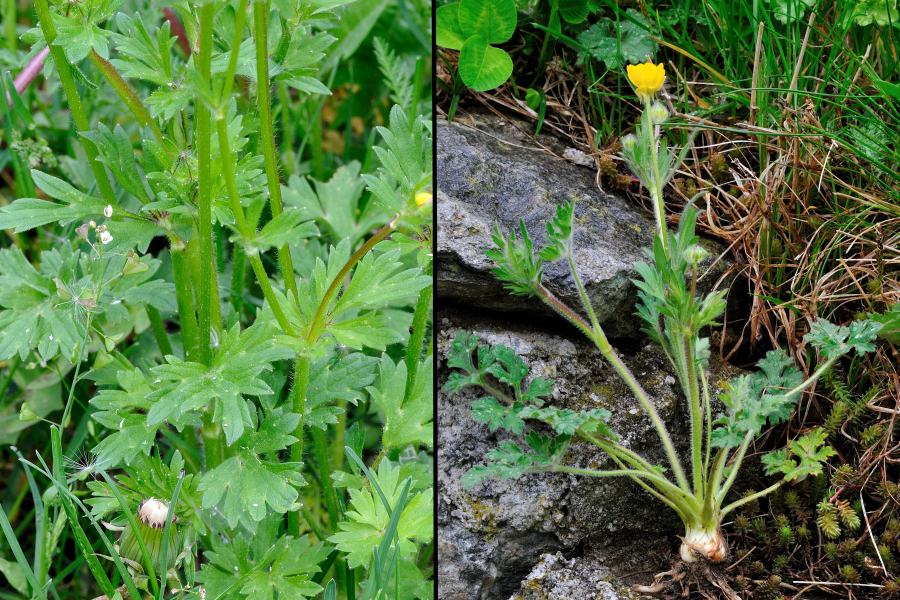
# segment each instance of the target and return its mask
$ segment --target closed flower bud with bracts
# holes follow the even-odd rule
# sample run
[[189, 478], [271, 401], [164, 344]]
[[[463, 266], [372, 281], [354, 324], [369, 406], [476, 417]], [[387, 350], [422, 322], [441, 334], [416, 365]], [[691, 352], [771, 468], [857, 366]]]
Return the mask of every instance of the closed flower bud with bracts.
[[684, 254], [684, 258], [687, 263], [691, 265], [696, 265], [709, 255], [708, 251], [698, 244], [694, 244], [685, 249]]
[[169, 508], [167, 503], [150, 497], [142, 503], [136, 515], [137, 532], [134, 531], [130, 524], [126, 525], [119, 540], [119, 553], [123, 557], [143, 565], [143, 557], [138, 536], [143, 539], [149, 558], [157, 572], [166, 571], [172, 565], [177, 554], [175, 524], [175, 514], [171, 516], [172, 523], [169, 527], [166, 556], [166, 565], [162, 565], [162, 550], [164, 542], [164, 532], [167, 515]]
[[432, 193], [428, 192], [418, 192], [415, 197], [415, 201], [416, 205], [420, 207], [431, 203], [433, 199]]
[[650, 115], [651, 121], [655, 124], [660, 124], [665, 122], [669, 118], [670, 114], [667, 108], [659, 101], [653, 103], [650, 109]]
[[622, 153], [627, 156], [633, 153], [637, 143], [637, 137], [633, 134], [627, 134], [621, 138]]

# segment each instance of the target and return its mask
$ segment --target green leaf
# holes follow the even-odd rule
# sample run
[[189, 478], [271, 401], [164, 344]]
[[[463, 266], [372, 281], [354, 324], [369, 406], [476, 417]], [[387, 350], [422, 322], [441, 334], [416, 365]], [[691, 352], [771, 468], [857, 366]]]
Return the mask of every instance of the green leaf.
[[458, 66], [460, 77], [467, 86], [476, 91], [486, 91], [498, 87], [508, 80], [512, 72], [513, 66], [511, 56], [504, 50], [488, 45], [483, 36], [473, 35], [466, 39], [460, 51]]
[[336, 315], [344, 312], [407, 305], [414, 301], [420, 291], [432, 283], [431, 277], [424, 275], [419, 267], [406, 268], [401, 259], [400, 249], [393, 249], [385, 252], [372, 251], [362, 258], [358, 264], [349, 283], [335, 305], [333, 312]]
[[886, 340], [895, 345], [900, 345], [900, 303], [896, 303], [886, 312], [882, 314], [869, 314], [867, 319], [881, 324], [881, 328], [878, 332], [879, 337]]
[[254, 531], [257, 523], [263, 520], [269, 511], [282, 515], [292, 509], [298, 497], [297, 488], [307, 483], [300, 473], [300, 463], [275, 461], [263, 459], [260, 455], [276, 452], [295, 442], [296, 438], [292, 435], [299, 422], [299, 415], [291, 413], [282, 414], [275, 412], [261, 423], [258, 431], [249, 431], [242, 437], [234, 455], [202, 476], [197, 489], [203, 493], [203, 508], [217, 507], [231, 528], [241, 525], [250, 531]]
[[[390, 515], [377, 494], [367, 488], [349, 491], [350, 501], [345, 520], [338, 524], [339, 531], [327, 539], [347, 555], [348, 565], [352, 568], [367, 566], [373, 555], [374, 550], [380, 543]], [[400, 558], [415, 554], [416, 544], [429, 543], [433, 536], [432, 490], [430, 488], [411, 495], [400, 516], [397, 531]], [[402, 492], [403, 482], [400, 478], [400, 469], [385, 458], [379, 465], [376, 478], [379, 485], [391, 506], [395, 506]]]
[[540, 258], [546, 262], [552, 262], [563, 258], [572, 252], [572, 238], [574, 226], [574, 202], [565, 202], [557, 207], [556, 213], [552, 219], [547, 222], [547, 245], [540, 250]]
[[390, 98], [393, 103], [404, 108], [411, 110], [414, 96], [414, 66], [411, 60], [406, 60], [402, 57], [398, 57], [391, 48], [389, 44], [379, 37], [374, 37], [373, 42], [374, 53], [385, 83], [390, 91]]
[[54, 222], [66, 225], [74, 221], [84, 221], [101, 218], [106, 204], [103, 200], [83, 194], [67, 183], [55, 177], [33, 169], [31, 173], [36, 185], [50, 197], [62, 203], [57, 203], [45, 200], [32, 198], [21, 198], [6, 206], [0, 208], [0, 229], [12, 229], [16, 232], [21, 232]]
[[354, 161], [338, 168], [328, 182], [313, 182], [314, 188], [309, 183], [307, 178], [294, 176], [290, 178], [288, 186], [284, 188], [284, 202], [290, 206], [295, 206], [304, 219], [314, 220], [335, 244], [346, 238], [353, 245], [377, 227], [387, 222], [390, 217], [378, 204], [369, 202], [363, 208], [361, 201], [365, 185], [359, 174], [361, 165]]
[[492, 397], [486, 397], [476, 400], [472, 405], [472, 416], [475, 421], [484, 425], [492, 432], [503, 429], [518, 435], [523, 434], [525, 422], [521, 416], [521, 403], [510, 406], [502, 404], [496, 399]]
[[859, 353], [869, 352], [875, 350], [874, 341], [883, 325], [879, 322], [871, 320], [854, 321], [849, 327], [835, 325], [823, 319], [819, 319], [810, 326], [810, 332], [804, 337], [804, 341], [818, 348], [826, 358], [833, 358], [841, 356], [854, 349]]
[[91, 415], [93, 420], [111, 430], [92, 450], [100, 463], [113, 467], [123, 464], [131, 464], [139, 454], [149, 455], [159, 427], [147, 425], [145, 414], [153, 404], [148, 398], [152, 389], [144, 374], [139, 369], [133, 368], [129, 370], [122, 370], [117, 373], [117, 379], [121, 389], [102, 389], [89, 401], [97, 410]]
[[[626, 12], [632, 19], [623, 17], [618, 24], [607, 18], [603, 18], [581, 33], [577, 38], [587, 55], [604, 63], [608, 69], [615, 70], [621, 69], [625, 63], [641, 63], [652, 57], [656, 53], [657, 45], [648, 30], [649, 25], [641, 13], [629, 8]], [[630, 19], [638, 21], [641, 25], [637, 24]]]
[[219, 348], [210, 365], [183, 360], [174, 356], [166, 356], [167, 363], [153, 368], [150, 373], [162, 384], [150, 394], [153, 404], [147, 415], [147, 424], [152, 426], [168, 420], [180, 428], [197, 424], [199, 417], [197, 410], [212, 408], [214, 421], [222, 426], [226, 441], [230, 446], [243, 435], [246, 427], [252, 424], [250, 408], [243, 395], [262, 396], [272, 394], [272, 390], [259, 375], [272, 369], [272, 361], [291, 357], [291, 352], [273, 342], [274, 330], [269, 322], [258, 322], [242, 332], [238, 323], [225, 333]]
[[459, 27], [466, 37], [479, 36], [488, 44], [500, 44], [508, 41], [512, 36], [516, 27], [517, 16], [515, 0], [460, 0], [458, 10], [458, 19]]
[[414, 198], [416, 193], [430, 188], [432, 181], [432, 139], [429, 122], [420, 116], [411, 121], [400, 106], [395, 105], [391, 109], [388, 127], [378, 126], [376, 130], [381, 138], [381, 142], [372, 149], [378, 158], [380, 165], [375, 173], [361, 175], [373, 197], [370, 201], [376, 203], [383, 213], [393, 215], [414, 204]]
[[150, 198], [144, 187], [143, 179], [138, 171], [133, 148], [129, 137], [121, 126], [117, 124], [112, 132], [104, 123], [98, 123], [96, 130], [81, 133], [83, 136], [92, 141], [97, 148], [99, 154], [98, 159], [108, 167], [115, 178], [124, 189], [144, 203], [149, 202]]
[[820, 475], [823, 471], [823, 464], [832, 456], [836, 455], [836, 451], [824, 443], [828, 435], [824, 428], [815, 428], [804, 435], [789, 442], [787, 448], [771, 452], [765, 455], [761, 459], [767, 475], [782, 474], [786, 481], [794, 482], [801, 481], [807, 477]]
[[585, 21], [590, 11], [590, 6], [588, 0], [559, 0], [559, 13], [565, 21], [571, 24], [579, 24]]
[[115, 17], [116, 26], [119, 32], [112, 35], [118, 57], [110, 61], [124, 78], [144, 80], [163, 87], [169, 83], [166, 66], [162, 60], [162, 56], [168, 56], [176, 42], [176, 38], [170, 34], [170, 25], [167, 20], [156, 30], [155, 39], [151, 37], [139, 16], [130, 16], [120, 12]]
[[7, 583], [16, 591], [24, 596], [28, 596], [28, 585], [24, 569], [19, 563], [0, 558], [0, 571], [6, 579]]
[[293, 244], [304, 239], [317, 236], [319, 232], [314, 222], [308, 221], [306, 216], [301, 211], [288, 208], [271, 220], [258, 232], [255, 244], [258, 250], [263, 251], [269, 248], [278, 247], [287, 244]]
[[375, 381], [375, 367], [379, 360], [359, 352], [353, 352], [346, 354], [336, 353], [318, 360], [312, 365], [305, 409], [304, 426], [309, 427], [318, 427], [324, 430], [330, 424], [337, 423], [341, 410], [335, 402], [355, 404], [365, 397], [367, 387]]
[[486, 256], [496, 265], [491, 272], [504, 283], [504, 287], [514, 295], [534, 295], [541, 285], [543, 273], [543, 259], [535, 256], [532, 243], [523, 220], [519, 225], [519, 235], [514, 229], [508, 237], [504, 236], [498, 226], [492, 235], [494, 246], [486, 252]]
[[461, 49], [466, 37], [460, 26], [458, 17], [459, 7], [459, 2], [453, 2], [438, 7], [435, 14], [436, 22], [436, 45], [442, 47], [457, 50]]
[[727, 448], [739, 446], [746, 435], [757, 436], [766, 423], [777, 424], [783, 422], [790, 416], [798, 399], [798, 393], [787, 397], [786, 393], [797, 388], [802, 381], [803, 377], [790, 357], [782, 350], [768, 352], [764, 358], [758, 362], [759, 372], [738, 377], [728, 382], [725, 392], [720, 397], [728, 410], [715, 421], [717, 426], [712, 432], [713, 446]]
[[367, 388], [373, 402], [385, 414], [385, 423], [382, 435], [383, 446], [387, 449], [402, 449], [408, 446], [420, 446], [431, 447], [433, 443], [433, 408], [432, 385], [433, 379], [432, 360], [429, 356], [419, 367], [417, 377], [408, 399], [404, 400], [407, 373], [406, 362], [395, 363], [389, 356], [384, 356], [379, 367], [379, 374], [376, 385]]
[[63, 49], [70, 63], [78, 63], [88, 56], [92, 49], [103, 58], [108, 58], [109, 52], [108, 41], [113, 34], [89, 22], [85, 22], [79, 19], [70, 18], [54, 13], [52, 17], [53, 23], [57, 31], [57, 35], [54, 44]]
[[[204, 585], [208, 597], [223, 600], [235, 600], [247, 598], [267, 600], [316, 597], [323, 588], [314, 581], [314, 576], [321, 571], [320, 566], [329, 554], [329, 549], [321, 543], [311, 544], [307, 537], [278, 536], [267, 548], [257, 540], [249, 541], [242, 535], [226, 540], [213, 536], [212, 550], [205, 552], [206, 562], [201, 569], [200, 578]], [[264, 541], [270, 536], [263, 536]]]

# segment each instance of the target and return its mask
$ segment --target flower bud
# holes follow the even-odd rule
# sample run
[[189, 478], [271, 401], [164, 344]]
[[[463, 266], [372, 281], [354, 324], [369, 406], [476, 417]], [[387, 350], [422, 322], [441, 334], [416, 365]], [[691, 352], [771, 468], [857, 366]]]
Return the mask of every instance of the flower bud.
[[623, 153], [629, 154], [633, 153], [637, 143], [637, 137], [633, 134], [627, 134], [621, 138], [621, 142]]
[[650, 110], [650, 119], [655, 124], [660, 124], [666, 121], [670, 115], [669, 110], [659, 101], [653, 103], [649, 110]]
[[415, 197], [415, 202], [418, 207], [421, 207], [432, 202], [433, 198], [432, 193], [428, 192], [418, 192]]
[[685, 249], [683, 256], [685, 261], [692, 265], [697, 264], [708, 256], [708, 251], [700, 245], [694, 244]]
[[122, 557], [143, 564], [143, 557], [137, 535], [142, 537], [149, 557], [158, 572], [166, 571], [172, 564], [177, 554], [175, 539], [175, 515], [173, 514], [167, 542], [168, 547], [166, 565], [162, 565], [161, 560], [162, 549], [164, 541], [163, 536], [167, 514], [169, 509], [168, 504], [154, 498], [150, 498], [143, 502], [137, 512], [135, 520], [139, 531], [134, 531], [130, 524], [126, 525], [119, 540], [119, 552]]

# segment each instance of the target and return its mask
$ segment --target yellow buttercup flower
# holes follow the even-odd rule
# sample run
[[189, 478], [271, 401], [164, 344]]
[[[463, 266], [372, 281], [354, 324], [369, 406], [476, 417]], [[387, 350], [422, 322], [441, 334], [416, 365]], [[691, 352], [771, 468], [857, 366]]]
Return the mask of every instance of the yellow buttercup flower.
[[665, 79], [665, 70], [662, 63], [655, 65], [650, 60], [645, 63], [627, 66], [627, 75], [629, 79], [634, 86], [638, 97], [648, 103], [661, 88]]
[[432, 193], [428, 192], [418, 192], [415, 197], [415, 201], [416, 205], [420, 207], [425, 205], [431, 203], [433, 199]]

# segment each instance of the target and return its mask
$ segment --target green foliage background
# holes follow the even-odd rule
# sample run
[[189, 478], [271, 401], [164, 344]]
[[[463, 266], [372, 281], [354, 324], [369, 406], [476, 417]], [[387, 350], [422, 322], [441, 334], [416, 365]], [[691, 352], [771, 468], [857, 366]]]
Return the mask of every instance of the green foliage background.
[[[117, 0], [27, 3], [4, 1], [3, 90], [0, 141], [0, 247], [0, 579], [3, 598], [155, 597], [160, 598], [431, 598], [433, 585], [431, 289], [431, 5], [420, 0], [152, 2]], [[171, 504], [163, 534], [139, 523], [138, 507], [150, 497]], [[12, 79], [46, 47], [49, 38], [53, 45], [35, 80], [18, 94]], [[117, 543], [126, 534], [140, 543]]]

